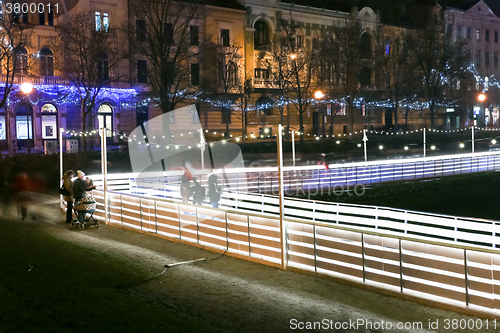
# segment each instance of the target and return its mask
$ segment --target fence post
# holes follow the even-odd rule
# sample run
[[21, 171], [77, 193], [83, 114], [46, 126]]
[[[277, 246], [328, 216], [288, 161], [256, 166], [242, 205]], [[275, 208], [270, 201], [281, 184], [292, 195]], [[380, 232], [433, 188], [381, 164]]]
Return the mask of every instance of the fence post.
[[195, 209], [196, 218], [197, 232], [197, 243], [199, 244], [200, 239], [199, 234], [199, 221], [198, 206], [196, 206]]
[[157, 206], [157, 202], [158, 201], [154, 200], [155, 216], [155, 229], [157, 235], [158, 233], [158, 217]]
[[226, 252], [229, 248], [229, 239], [228, 222], [228, 213], [226, 210], [225, 215], [226, 232]]
[[454, 241], [457, 242], [457, 236], [456, 238], [458, 231], [457, 224], [458, 218], [456, 217], [453, 219], [455, 220], [454, 231]]
[[143, 228], [143, 220], [142, 205], [142, 198], [140, 198], [140, 221], [141, 225], [140, 223], [141, 231]]
[[[495, 240], [497, 234], [496, 233], [496, 222], [493, 222], [493, 236]], [[497, 243], [496, 242], [493, 244], [493, 248], [496, 248]]]
[[121, 214], [121, 218], [122, 226], [124, 222], [123, 217], [123, 199], [122, 194], [120, 194], [120, 198]]
[[181, 222], [181, 213], [180, 204], [178, 204], [178, 211], [179, 227], [179, 239], [182, 239]]
[[365, 248], [364, 233], [361, 233], [361, 237], [362, 255], [362, 270], [363, 282], [366, 282], [366, 273], [365, 256]]
[[375, 220], [377, 220], [375, 225], [375, 229], [378, 229], [378, 207], [375, 207], [376, 212], [375, 213]]
[[248, 239], [249, 253], [249, 257], [251, 257], [251, 232], [250, 223], [250, 219], [249, 215], [246, 215], [247, 219], [248, 233]]
[[407, 211], [405, 211], [405, 228], [404, 233], [407, 234], [408, 228], [407, 223], [408, 225]]
[[314, 260], [315, 272], [317, 272], [317, 250], [316, 233], [316, 225], [313, 225], [313, 232], [314, 250]]
[[260, 212], [264, 213], [264, 205], [265, 207], [264, 203], [264, 199], [265, 195], [263, 193], [262, 195], [262, 211]]
[[339, 209], [340, 205], [341, 204], [337, 203], [337, 209], [336, 213], [337, 217], [336, 223], [339, 224]]
[[312, 203], [313, 209], [313, 213], [312, 215], [313, 219], [313, 223], [315, 220], [315, 213], [316, 209], [315, 208], [315, 203], [317, 202], [313, 201]]
[[403, 265], [402, 248], [402, 241], [403, 240], [399, 239], [399, 253], [400, 271], [400, 292], [403, 293], [404, 284], [403, 281]]
[[468, 250], [464, 249], [464, 268], [465, 286], [465, 294], [466, 300], [465, 298], [466, 304], [466, 306], [468, 306], [470, 301], [469, 288], [468, 269], [467, 251]]

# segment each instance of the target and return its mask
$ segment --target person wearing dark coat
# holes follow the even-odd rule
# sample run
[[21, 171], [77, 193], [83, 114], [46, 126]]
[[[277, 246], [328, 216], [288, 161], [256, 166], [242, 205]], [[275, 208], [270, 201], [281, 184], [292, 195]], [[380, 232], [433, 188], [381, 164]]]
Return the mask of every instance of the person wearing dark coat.
[[67, 202], [66, 219], [66, 223], [70, 223], [72, 222], [73, 200], [73, 183], [72, 179], [74, 176], [74, 171], [70, 170], [68, 170], [63, 176], [63, 186], [70, 194], [71, 195], [64, 196], [64, 200]]
[[202, 204], [205, 199], [205, 188], [194, 179], [193, 180], [195, 185], [192, 187], [191, 188], [192, 194], [193, 192], [193, 204], [198, 205], [202, 205]]
[[221, 196], [222, 191], [221, 187], [217, 184], [218, 177], [214, 174], [213, 174], [209, 177], [208, 182], [209, 185], [208, 190], [208, 196], [213, 208], [218, 208], [219, 203]]
[[78, 178], [74, 181], [73, 188], [73, 196], [75, 200], [75, 202], [79, 200], [84, 198], [86, 195], [87, 187], [88, 187], [86, 182], [84, 178], [85, 178], [85, 174], [83, 171], [79, 170], [78, 169], [77, 174]]

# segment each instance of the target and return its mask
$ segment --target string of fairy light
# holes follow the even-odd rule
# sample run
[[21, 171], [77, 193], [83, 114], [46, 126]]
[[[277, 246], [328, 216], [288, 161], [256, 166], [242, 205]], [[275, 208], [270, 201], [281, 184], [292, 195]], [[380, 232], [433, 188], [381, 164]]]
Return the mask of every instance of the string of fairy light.
[[[335, 104], [342, 107], [348, 105], [349, 96], [335, 99], [321, 98], [304, 98], [299, 101], [298, 99], [286, 99], [281, 97], [274, 101], [269, 98], [267, 103], [251, 104], [245, 105], [229, 100], [224, 100], [207, 98], [203, 92], [199, 91], [193, 91], [189, 89], [184, 89], [169, 95], [169, 97], [182, 97], [207, 103], [217, 107], [229, 108], [234, 112], [244, 112], [264, 110], [275, 107], [283, 108], [289, 104], [309, 104], [313, 106], [327, 104]], [[32, 105], [37, 105], [48, 102], [46, 96], [50, 97], [52, 103], [61, 104], [65, 103], [79, 105], [81, 101], [82, 92], [78, 87], [74, 86], [59, 84], [34, 84], [33, 88], [42, 94], [29, 94], [25, 95], [17, 93], [9, 97], [7, 104], [11, 105], [25, 100], [29, 101]], [[99, 93], [98, 103], [106, 101], [116, 101], [129, 100], [136, 97], [138, 93], [135, 89], [115, 88], [100, 88]], [[483, 85], [483, 91], [493, 86], [500, 88], [500, 82], [496, 76], [480, 77], [473, 63], [467, 69], [476, 79], [477, 84]], [[358, 108], [363, 107], [393, 107], [394, 103], [389, 99], [378, 101], [369, 101], [362, 97], [353, 99], [353, 106]], [[398, 103], [400, 107], [408, 108], [413, 110], [429, 108], [429, 102], [416, 102], [417, 95], [404, 98]], [[160, 99], [148, 97], [140, 101], [134, 103], [128, 102], [119, 102], [120, 106], [124, 108], [131, 108], [134, 106], [145, 106], [150, 105], [153, 101], [155, 106], [160, 105]], [[437, 102], [436, 105], [446, 107], [456, 107], [456, 101], [450, 101], [449, 103]], [[92, 94], [96, 93], [96, 89], [92, 89]], [[0, 87], [6, 87], [4, 82]]]
[[[201, 142], [195, 145], [176, 143], [169, 144], [154, 142], [150, 141], [146, 135], [143, 135], [142, 138], [137, 138], [136, 135], [128, 136], [122, 133], [118, 133], [106, 128], [104, 129], [113, 136], [118, 137], [125, 142], [131, 142], [135, 141], [139, 145], [143, 144], [147, 147], [155, 148], [176, 149], [188, 149], [201, 148], [207, 145], [212, 147], [216, 144], [225, 144], [231, 141], [240, 142], [243, 136], [236, 136], [208, 142]], [[367, 134], [374, 135], [372, 134], [385, 136], [390, 135], [408, 135], [426, 132], [443, 134], [444, 133], [456, 133], [473, 130], [480, 132], [498, 132], [500, 129], [490, 129], [470, 126], [465, 128], [452, 130], [440, 130], [424, 128], [408, 131], [391, 132], [381, 131], [366, 131]], [[83, 137], [92, 136], [98, 134], [100, 130], [93, 130], [82, 132], [60, 129], [65, 133], [75, 137]], [[195, 131], [189, 131], [185, 133], [179, 133], [171, 134], [172, 138], [178, 138], [187, 137], [195, 132], [204, 132], [200, 129]], [[247, 135], [243, 135], [246, 139], [249, 137], [254, 139], [258, 137], [263, 138], [268, 138], [277, 137], [277, 135], [266, 135], [261, 134], [257, 136], [253, 132]], [[474, 141], [491, 140], [491, 144], [495, 145], [497, 142], [496, 138], [478, 138]], [[328, 138], [328, 135], [314, 135], [315, 139]], [[334, 135], [330, 139], [338, 139], [334, 142], [339, 145], [343, 142]], [[437, 149], [436, 144], [429, 144], [429, 148], [433, 150]], [[465, 148], [464, 142], [459, 142], [459, 148]], [[378, 147], [380, 150], [384, 149], [384, 146], [380, 144]], [[402, 149], [409, 150], [409, 146], [405, 145]], [[358, 140], [357, 146], [359, 149], [362, 145]], [[363, 134], [363, 131], [356, 131], [355, 134]], [[151, 140], [155, 140], [157, 136], [152, 136]], [[303, 135], [303, 133], [296, 132], [297, 135]], [[348, 139], [347, 141], [355, 141], [357, 140]], [[206, 129], [204, 133], [210, 133]], [[161, 136], [161, 139], [165, 139], [165, 136]], [[217, 131], [212, 133], [216, 135]], [[282, 135], [286, 135], [283, 131]], [[226, 134], [222, 133], [223, 137]], [[345, 133], [343, 136], [347, 136]]]

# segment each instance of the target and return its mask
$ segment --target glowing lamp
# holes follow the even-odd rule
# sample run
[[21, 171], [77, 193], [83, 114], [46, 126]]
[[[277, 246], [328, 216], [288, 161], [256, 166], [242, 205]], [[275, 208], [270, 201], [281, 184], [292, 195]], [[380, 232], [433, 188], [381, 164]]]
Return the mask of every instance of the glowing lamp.
[[322, 91], [319, 90], [314, 93], [314, 97], [317, 99], [319, 99], [323, 97], [324, 97], [324, 95]]
[[478, 96], [478, 100], [481, 102], [483, 102], [486, 98], [485, 94], [481, 94], [479, 95]]
[[25, 82], [23, 83], [22, 84], [20, 88], [21, 90], [24, 94], [28, 94], [31, 93], [32, 89], [33, 89], [33, 85], [31, 83]]

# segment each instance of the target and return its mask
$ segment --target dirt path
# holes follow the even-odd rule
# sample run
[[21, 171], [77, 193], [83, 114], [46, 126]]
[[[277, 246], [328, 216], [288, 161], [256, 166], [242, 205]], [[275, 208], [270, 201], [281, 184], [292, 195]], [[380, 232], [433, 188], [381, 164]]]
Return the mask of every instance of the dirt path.
[[[478, 319], [450, 312], [436, 309], [330, 281], [224, 256], [217, 259], [169, 268], [162, 274], [150, 280], [136, 285], [122, 286], [136, 295], [180, 312], [223, 332], [326, 332], [443, 332], [460, 331], [445, 328], [445, 320]], [[165, 264], [201, 258], [214, 259], [221, 255], [187, 245], [169, 241], [161, 238], [111, 226], [91, 227], [78, 231], [61, 222], [37, 221], [37, 225], [54, 237], [89, 249], [96, 252], [124, 258], [136, 269], [152, 277], [162, 271]], [[389, 323], [395, 325], [399, 322], [408, 325], [422, 322], [422, 328], [412, 329], [387, 329]], [[323, 326], [309, 330], [306, 322], [321, 322]], [[429, 330], [429, 322], [439, 321], [439, 330]], [[485, 332], [489, 330], [465, 330], [464, 332]], [[380, 327], [383, 320], [384, 328]]]

